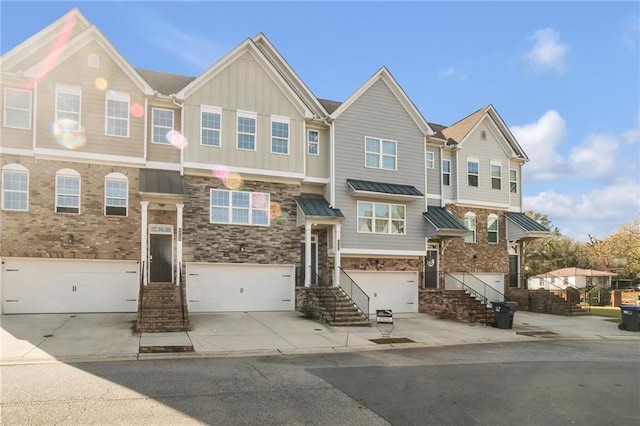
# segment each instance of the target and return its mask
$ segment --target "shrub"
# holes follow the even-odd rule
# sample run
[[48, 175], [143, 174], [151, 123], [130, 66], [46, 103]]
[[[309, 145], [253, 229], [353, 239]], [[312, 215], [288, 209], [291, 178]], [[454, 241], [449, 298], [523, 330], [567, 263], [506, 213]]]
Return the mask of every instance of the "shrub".
[[610, 304], [610, 294], [608, 290], [602, 287], [595, 287], [588, 291], [588, 300], [589, 304], [599, 306], [604, 306]]

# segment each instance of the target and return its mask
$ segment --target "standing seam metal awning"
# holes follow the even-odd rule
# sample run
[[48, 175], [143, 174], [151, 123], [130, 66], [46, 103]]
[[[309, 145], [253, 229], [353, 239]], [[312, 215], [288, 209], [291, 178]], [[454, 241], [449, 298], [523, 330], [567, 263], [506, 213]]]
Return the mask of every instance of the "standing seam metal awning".
[[169, 194], [170, 195], [186, 195], [186, 189], [183, 178], [178, 171], [151, 169], [140, 169], [140, 183], [139, 187], [141, 193]]
[[298, 206], [305, 216], [310, 217], [319, 217], [341, 219], [345, 218], [339, 209], [333, 208], [323, 196], [318, 194], [303, 194], [299, 196], [293, 196]]
[[468, 232], [468, 228], [447, 210], [440, 207], [429, 207], [427, 212], [422, 213], [424, 218], [433, 228], [432, 232], [427, 231], [427, 236], [448, 237], [462, 237]]

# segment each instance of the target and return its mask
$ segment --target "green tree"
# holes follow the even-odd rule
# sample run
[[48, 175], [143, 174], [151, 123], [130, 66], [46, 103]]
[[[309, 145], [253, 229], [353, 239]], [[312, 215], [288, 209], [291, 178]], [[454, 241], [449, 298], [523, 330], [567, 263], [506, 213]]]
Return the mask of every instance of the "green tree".
[[593, 264], [597, 265], [597, 268], [607, 270], [618, 273], [620, 278], [640, 279], [640, 220], [637, 219], [630, 222], [621, 224], [612, 234], [601, 240], [590, 235], [590, 241], [586, 244], [588, 256]]

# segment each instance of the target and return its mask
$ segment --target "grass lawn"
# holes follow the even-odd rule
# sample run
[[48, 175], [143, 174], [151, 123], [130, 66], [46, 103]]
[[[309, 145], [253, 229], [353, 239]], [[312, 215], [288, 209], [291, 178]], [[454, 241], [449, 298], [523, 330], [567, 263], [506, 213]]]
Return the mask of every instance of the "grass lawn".
[[593, 315], [606, 317], [613, 318], [621, 322], [621, 309], [617, 307], [597, 306], [583, 306], [583, 308], [589, 311]]

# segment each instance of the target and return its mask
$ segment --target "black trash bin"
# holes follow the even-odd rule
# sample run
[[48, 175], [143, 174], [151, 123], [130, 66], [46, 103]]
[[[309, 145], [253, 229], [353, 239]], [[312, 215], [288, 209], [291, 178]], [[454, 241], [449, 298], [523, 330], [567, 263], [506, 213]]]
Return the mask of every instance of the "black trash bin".
[[621, 317], [622, 323], [617, 327], [622, 330], [635, 331], [640, 331], [640, 306], [628, 305], [620, 305], [621, 313]]
[[496, 301], [491, 303], [495, 314], [496, 320], [496, 327], [502, 329], [513, 329], [513, 322], [514, 314], [518, 306], [517, 302], [512, 302], [506, 301], [504, 302]]

